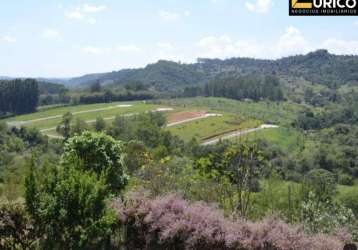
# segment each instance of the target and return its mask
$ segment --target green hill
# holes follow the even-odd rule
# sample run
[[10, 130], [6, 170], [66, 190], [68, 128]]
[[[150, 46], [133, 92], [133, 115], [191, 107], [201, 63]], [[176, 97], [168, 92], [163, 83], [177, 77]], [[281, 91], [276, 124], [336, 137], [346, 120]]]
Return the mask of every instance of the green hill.
[[143, 68], [133, 69], [127, 69], [105, 73], [95, 74], [90, 74], [79, 77], [67, 79], [60, 82], [68, 86], [75, 87], [86, 87], [96, 81], [100, 82], [107, 85], [123, 85], [132, 82], [140, 82], [160, 91], [165, 91], [178, 89], [189, 85], [194, 86], [199, 84], [206, 83], [215, 78], [227, 75], [234, 76], [232, 75], [240, 76], [250, 74], [274, 74], [278, 76], [287, 83], [294, 85], [301, 81], [306, 81], [311, 84], [318, 84], [333, 88], [348, 84], [354, 85], [358, 85], [358, 56], [346, 56], [330, 54], [327, 50], [317, 50], [317, 51], [302, 55], [292, 56], [275, 60], [268, 60], [248, 58], [212, 59], [199, 58], [196, 63], [190, 64], [186, 64], [169, 61], [161, 60], [156, 63], [150, 64]]

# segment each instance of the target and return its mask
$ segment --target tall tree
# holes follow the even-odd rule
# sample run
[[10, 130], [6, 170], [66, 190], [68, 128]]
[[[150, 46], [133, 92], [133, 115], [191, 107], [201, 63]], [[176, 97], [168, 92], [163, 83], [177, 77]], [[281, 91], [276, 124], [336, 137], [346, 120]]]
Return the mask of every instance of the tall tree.
[[90, 88], [91, 92], [92, 93], [101, 92], [102, 88], [100, 81], [97, 81], [93, 83]]
[[22, 80], [20, 79], [9, 81], [0, 81], [0, 113], [8, 113], [19, 114], [30, 113], [35, 111], [38, 105], [39, 99], [39, 92], [38, 81], [31, 79]]

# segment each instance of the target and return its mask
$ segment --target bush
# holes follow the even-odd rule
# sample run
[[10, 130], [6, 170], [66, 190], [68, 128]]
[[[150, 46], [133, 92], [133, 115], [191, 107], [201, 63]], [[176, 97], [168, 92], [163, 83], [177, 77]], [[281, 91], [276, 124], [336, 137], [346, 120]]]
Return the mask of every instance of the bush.
[[102, 133], [93, 133], [85, 130], [81, 135], [75, 136], [69, 139], [65, 146], [63, 158], [64, 162], [70, 162], [74, 159], [78, 159], [83, 162], [82, 166], [84, 171], [92, 171], [96, 173], [98, 177], [104, 177], [108, 190], [112, 193], [118, 193], [124, 189], [128, 182], [128, 177], [125, 172], [126, 171], [123, 160], [123, 146], [121, 142], [113, 139], [113, 138]]
[[235, 221], [226, 219], [220, 211], [203, 203], [195, 203], [191, 204], [176, 196], [171, 195], [163, 198], [158, 198], [154, 200], [148, 200], [141, 197], [128, 198], [124, 203], [119, 200], [113, 202], [112, 207], [116, 210], [119, 223], [125, 226], [126, 238], [126, 247], [131, 250], [140, 249], [151, 250], [180, 249], [223, 250], [280, 250], [293, 249], [318, 250], [343, 249], [344, 242], [348, 240], [346, 236], [332, 237], [323, 235], [313, 236], [306, 235], [300, 227], [296, 227], [290, 226], [274, 218], [264, 220], [260, 223], [252, 223], [239, 220]]
[[339, 175], [338, 179], [338, 183], [341, 185], [352, 186], [354, 185], [354, 178], [351, 176], [346, 174], [343, 174]]
[[28, 210], [34, 220], [36, 229], [40, 233], [42, 249], [98, 249], [98, 247], [108, 244], [115, 220], [113, 213], [107, 209], [106, 202], [108, 194], [103, 179], [97, 180], [95, 173], [82, 172], [75, 166], [70, 165], [65, 167], [54, 169], [50, 175], [48, 175], [43, 184], [37, 186], [32, 177], [27, 178], [26, 192], [27, 190], [26, 201]]
[[33, 249], [36, 241], [36, 235], [29, 217], [25, 211], [24, 205], [20, 202], [16, 202], [0, 201], [0, 249], [8, 250], [21, 249]]
[[355, 218], [353, 212], [349, 209], [345, 207], [340, 204], [334, 202], [328, 201], [323, 202], [318, 199], [315, 194], [311, 192], [307, 201], [303, 202], [302, 207], [302, 220], [304, 224], [306, 230], [310, 233], [333, 233], [339, 231], [340, 227], [345, 226], [349, 227], [355, 222]]
[[337, 184], [334, 175], [330, 172], [324, 169], [314, 169], [307, 173], [305, 177], [304, 186], [306, 193], [307, 198], [309, 194], [308, 193], [313, 192], [318, 200], [322, 202], [330, 201], [334, 196], [336, 194], [337, 188]]
[[338, 196], [338, 200], [346, 207], [351, 209], [358, 218], [358, 186], [353, 186], [355, 187], [343, 189], [339, 192]]

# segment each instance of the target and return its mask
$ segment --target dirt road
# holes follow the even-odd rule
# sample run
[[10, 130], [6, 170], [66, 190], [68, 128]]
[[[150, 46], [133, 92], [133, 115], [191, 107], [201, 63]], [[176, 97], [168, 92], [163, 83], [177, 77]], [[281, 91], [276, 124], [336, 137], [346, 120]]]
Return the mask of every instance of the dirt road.
[[267, 124], [262, 124], [262, 125], [256, 128], [241, 130], [236, 131], [228, 133], [216, 138], [210, 139], [202, 143], [201, 145], [212, 145], [217, 143], [220, 141], [232, 138], [239, 137], [243, 135], [251, 133], [257, 131], [265, 129], [273, 128], [277, 128], [280, 126]]

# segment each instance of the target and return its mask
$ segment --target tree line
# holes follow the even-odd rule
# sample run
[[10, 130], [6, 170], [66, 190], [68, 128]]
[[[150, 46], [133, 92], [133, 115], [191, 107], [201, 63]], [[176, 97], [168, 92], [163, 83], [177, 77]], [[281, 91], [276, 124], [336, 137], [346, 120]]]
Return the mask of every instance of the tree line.
[[17, 78], [16, 80], [6, 81], [0, 81], [0, 114], [5, 114], [9, 113], [14, 114], [19, 114], [30, 113], [35, 111], [38, 105], [39, 99], [39, 88], [37, 80], [29, 79], [22, 80]]
[[268, 99], [272, 101], [280, 101], [284, 98], [282, 89], [281, 88], [279, 80], [276, 76], [268, 75], [264, 76], [250, 75], [236, 77], [234, 76], [222, 77], [218, 78], [206, 84], [202, 87], [189, 87], [184, 90], [184, 96], [189, 96], [191, 97], [200, 95], [209, 96], [220, 97], [224, 97], [237, 100], [250, 99], [256, 101], [263, 99]]

